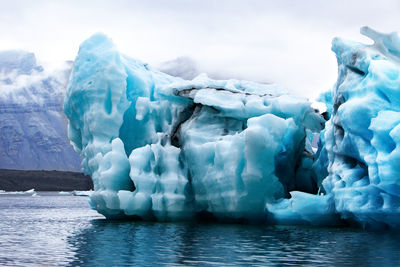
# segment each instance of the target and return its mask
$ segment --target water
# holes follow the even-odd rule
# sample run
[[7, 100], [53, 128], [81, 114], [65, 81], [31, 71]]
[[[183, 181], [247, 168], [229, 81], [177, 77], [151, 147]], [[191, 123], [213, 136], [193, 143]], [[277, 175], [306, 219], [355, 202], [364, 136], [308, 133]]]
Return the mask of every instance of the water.
[[340, 228], [273, 227], [261, 226], [215, 224], [171, 223], [156, 223], [117, 221], [107, 221], [100, 215], [89, 209], [87, 198], [46, 193], [39, 193], [40, 197], [33, 197], [29, 195], [0, 195], [0, 266], [126, 266], [139, 265], [198, 266], [215, 265], [230, 266], [234, 265], [313, 266], [400, 266], [400, 234], [391, 232], [368, 232], [356, 229]]

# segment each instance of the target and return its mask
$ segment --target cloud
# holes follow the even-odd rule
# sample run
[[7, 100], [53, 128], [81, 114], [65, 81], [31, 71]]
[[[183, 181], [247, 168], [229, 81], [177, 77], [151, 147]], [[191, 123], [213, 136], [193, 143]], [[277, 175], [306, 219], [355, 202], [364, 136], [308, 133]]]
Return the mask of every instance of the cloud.
[[358, 40], [367, 41], [359, 33], [359, 28], [364, 25], [369, 25], [381, 31], [390, 31], [399, 30], [399, 3], [395, 0], [369, 1], [320, 1], [316, 0], [294, 1], [263, 1], [209, 0], [187, 1], [179, 0], [161, 1], [113, 1], [93, 0], [47, 1], [43, 0], [31, 1], [0, 1], [0, 34], [2, 38], [0, 49], [19, 48], [35, 52], [38, 57], [47, 60], [62, 60], [73, 59], [77, 52], [80, 43], [94, 33], [100, 31], [109, 35], [124, 53], [154, 65], [165, 61], [184, 56], [192, 58], [196, 61], [200, 69], [228, 77], [275, 82], [284, 86], [296, 94], [314, 97], [322, 91], [328, 90], [334, 83], [336, 78], [336, 60], [330, 49], [330, 43], [333, 37], [338, 36]]

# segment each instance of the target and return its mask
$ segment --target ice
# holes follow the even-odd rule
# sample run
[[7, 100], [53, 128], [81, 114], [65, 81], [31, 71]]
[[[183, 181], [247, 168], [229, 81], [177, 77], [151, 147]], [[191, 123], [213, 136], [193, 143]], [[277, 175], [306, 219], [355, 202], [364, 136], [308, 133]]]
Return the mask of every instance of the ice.
[[[337, 56], [339, 73], [337, 82], [332, 91], [322, 94], [319, 100], [326, 104], [327, 112], [324, 117], [329, 120], [324, 128], [325, 120], [307, 100], [289, 95], [280, 86], [236, 80], [213, 80], [202, 74], [189, 81], [162, 73], [139, 61], [120, 54], [110, 39], [100, 33], [82, 43], [73, 68], [63, 108], [69, 120], [69, 137], [76, 150], [81, 153], [83, 170], [93, 178], [95, 190], [89, 198], [92, 207], [108, 218], [137, 218], [163, 221], [200, 219], [230, 221], [252, 221], [283, 224], [324, 225], [355, 224], [368, 228], [398, 228], [400, 221], [400, 168], [398, 164], [400, 157], [400, 111], [399, 82], [400, 42], [396, 34], [381, 34], [364, 27], [361, 32], [374, 40], [375, 44], [367, 45], [335, 38], [332, 47]], [[313, 153], [318, 142], [318, 152]]]
[[267, 204], [267, 210], [269, 213], [270, 222], [275, 224], [298, 225], [333, 226], [341, 223], [339, 215], [336, 211], [334, 201], [332, 195], [317, 195], [296, 191], [290, 192], [291, 198], [289, 199], [281, 199], [275, 203]]
[[[398, 228], [400, 224], [400, 113], [400, 84], [399, 80], [400, 62], [400, 41], [397, 34], [381, 34], [365, 26], [360, 32], [374, 40], [374, 44], [366, 45], [337, 38], [333, 40], [332, 49], [336, 54], [338, 62], [338, 80], [333, 89], [332, 108], [332, 115], [320, 137], [321, 145], [317, 154], [314, 169], [318, 184], [322, 183], [321, 191], [325, 196], [311, 196], [307, 194], [300, 194], [280, 203], [270, 205], [269, 210], [277, 222], [290, 224], [294, 220], [313, 224], [326, 225], [320, 220], [332, 215], [332, 206], [337, 215], [347, 223], [354, 223], [365, 228]], [[308, 206], [314, 210], [311, 215], [301, 209]], [[323, 98], [329, 108], [330, 94], [326, 94]]]
[[119, 53], [110, 39], [101, 34], [96, 34], [81, 44], [71, 75], [64, 103], [64, 110], [69, 120], [69, 137], [75, 148], [83, 157], [82, 166], [84, 171], [92, 177], [95, 190], [90, 197], [90, 206], [108, 218], [123, 218], [130, 217], [148, 220], [191, 220], [195, 218], [231, 221], [266, 221], [265, 205], [290, 196], [289, 191], [300, 190], [316, 194], [318, 189], [314, 177], [301, 172], [311, 173], [313, 153], [307, 135], [318, 132], [324, 127], [324, 118], [310, 107], [311, 103], [306, 99], [289, 95], [281, 88], [275, 85], [236, 80], [212, 80], [203, 74], [192, 80], [185, 80], [154, 70], [148, 65]]
[[317, 101], [319, 101], [325, 104], [326, 108], [326, 119], [329, 119], [332, 114], [333, 109], [332, 96], [332, 91], [330, 90], [322, 93], [321, 93], [317, 99]]
[[74, 190], [72, 193], [72, 195], [77, 196], [90, 196], [93, 192], [92, 190], [86, 191], [82, 191]]
[[366, 45], [335, 39], [333, 43], [333, 51], [337, 54], [339, 67], [339, 76], [335, 89], [335, 95], [333, 101], [333, 115], [331, 120], [327, 125], [325, 136], [325, 145], [328, 153], [329, 163], [329, 176], [322, 182], [327, 193], [333, 194], [337, 211], [345, 218], [353, 219], [365, 225], [384, 225], [395, 227], [400, 225], [400, 185], [399, 150], [400, 94], [399, 71], [400, 41], [397, 34], [380, 34], [365, 26], [360, 32], [374, 40], [374, 45]]

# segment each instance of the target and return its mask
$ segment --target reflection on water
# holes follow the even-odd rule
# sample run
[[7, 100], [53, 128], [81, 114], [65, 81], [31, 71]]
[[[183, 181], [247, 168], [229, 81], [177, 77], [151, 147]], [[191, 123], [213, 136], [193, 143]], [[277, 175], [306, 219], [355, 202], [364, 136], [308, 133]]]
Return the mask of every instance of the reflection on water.
[[243, 225], [208, 225], [165, 223], [139, 223], [97, 220], [92, 220], [88, 228], [69, 238], [68, 242], [77, 249], [76, 259], [71, 264], [85, 265], [92, 266], [96, 264], [105, 265], [152, 265], [157, 264], [174, 265], [205, 265], [209, 264], [236, 265], [246, 265], [250, 264], [259, 265], [290, 265], [294, 264], [315, 266], [327, 264], [341, 266], [348, 265], [371, 266], [393, 266], [400, 265], [400, 236], [396, 234], [365, 232], [352, 229], [278, 227], [266, 227]]
[[155, 223], [120, 221], [107, 221], [93, 211], [88, 210], [87, 198], [46, 194], [37, 198], [26, 196], [0, 196], [0, 266], [53, 265], [84, 266], [181, 265], [185, 266], [192, 265], [254, 265], [349, 266], [400, 266], [400, 233], [368, 232], [354, 229], [340, 228], [270, 227], [262, 226], [215, 224], [171, 223]]

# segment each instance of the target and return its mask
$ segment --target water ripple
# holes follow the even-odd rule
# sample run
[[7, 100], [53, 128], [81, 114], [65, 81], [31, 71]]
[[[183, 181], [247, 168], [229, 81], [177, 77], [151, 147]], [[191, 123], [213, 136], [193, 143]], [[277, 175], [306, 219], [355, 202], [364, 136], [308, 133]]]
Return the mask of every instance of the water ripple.
[[116, 221], [106, 221], [94, 211], [89, 210], [86, 198], [51, 194], [44, 194], [39, 199], [26, 196], [0, 196], [0, 266], [9, 266], [43, 265], [50, 266], [152, 266], [156, 265], [177, 266], [300, 266], [400, 266], [400, 233], [368, 232], [354, 229], [340, 228], [273, 227], [244, 225], [176, 223], [155, 223]]

